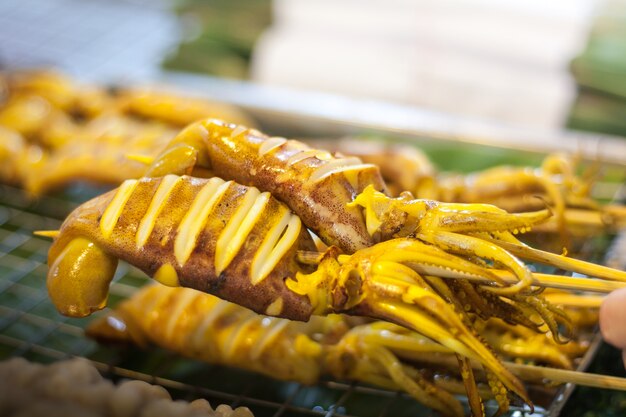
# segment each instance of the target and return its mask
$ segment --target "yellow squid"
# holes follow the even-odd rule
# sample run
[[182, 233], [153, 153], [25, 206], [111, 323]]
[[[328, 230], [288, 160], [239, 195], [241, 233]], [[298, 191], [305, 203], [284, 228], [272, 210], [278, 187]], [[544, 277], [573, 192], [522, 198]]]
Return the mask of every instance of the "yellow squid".
[[50, 71], [30, 71], [0, 74], [0, 88], [4, 88], [0, 103], [0, 181], [20, 185], [33, 195], [39, 195], [77, 181], [117, 185], [127, 179], [140, 177], [145, 171], [145, 165], [136, 159], [154, 157], [171, 141], [181, 126], [209, 116], [227, 117], [231, 120], [249, 123], [249, 119], [244, 113], [229, 105], [213, 103], [203, 99], [190, 99], [150, 89], [107, 89], [89, 85], [81, 85], [66, 77]]
[[[413, 332], [387, 322], [354, 323], [342, 315], [314, 316], [306, 323], [259, 315], [239, 306], [203, 293], [184, 288], [176, 288], [149, 284], [87, 327], [88, 336], [107, 343], [131, 342], [141, 347], [154, 344], [202, 361], [241, 368], [267, 375], [274, 378], [306, 384], [316, 383], [323, 374], [341, 380], [356, 380], [389, 389], [402, 389], [420, 402], [447, 416], [462, 416], [462, 408], [457, 399], [446, 392], [451, 387], [449, 378], [432, 379], [432, 372], [424, 373], [415, 368], [418, 363], [427, 364], [430, 369], [445, 369], [453, 352], [447, 348]], [[571, 358], [584, 354], [584, 347], [565, 351], [546, 336], [518, 326], [512, 327], [501, 321], [489, 320], [479, 332], [496, 351], [511, 359], [521, 359], [568, 369], [572, 368]], [[486, 396], [492, 398], [499, 394], [495, 385], [496, 390]], [[485, 396], [484, 390], [480, 389], [480, 395]]]
[[[234, 366], [267, 375], [274, 378], [306, 384], [316, 383], [325, 374], [341, 380], [356, 380], [390, 389], [402, 389], [421, 402], [447, 416], [463, 416], [462, 408], [458, 400], [408, 364], [402, 363], [393, 352], [394, 345], [403, 344], [404, 335], [381, 331], [372, 324], [364, 324], [353, 327], [341, 316], [313, 317], [306, 323], [259, 315], [242, 307], [190, 289], [151, 285], [143, 288], [113, 311], [91, 323], [87, 329], [87, 335], [106, 342], [130, 341], [143, 347], [149, 344], [156, 344], [187, 356], [210, 363]], [[439, 351], [448, 352], [444, 347], [416, 336], [408, 348], [415, 349], [415, 345], [421, 343], [424, 351], [433, 353]]]
[[[469, 391], [473, 391], [470, 361], [481, 363], [487, 371], [492, 385], [507, 389], [529, 403], [524, 387], [500, 362], [476, 334], [469, 313], [498, 316], [534, 328], [546, 323], [558, 341], [560, 323], [567, 323], [565, 315], [534, 293], [532, 272], [517, 256], [611, 279], [626, 280], [626, 273], [533, 249], [520, 243], [512, 234], [524, 231], [549, 217], [549, 211], [513, 214], [486, 204], [469, 205], [412, 199], [408, 192], [395, 199], [387, 197], [385, 185], [376, 166], [362, 163], [358, 158], [343, 158], [282, 138], [270, 138], [255, 130], [210, 119], [190, 125], [155, 159], [145, 178], [125, 181], [118, 189], [96, 198], [75, 210], [54, 235], [55, 239], [49, 253], [48, 289], [53, 303], [64, 314], [82, 317], [104, 306], [118, 259], [124, 259], [166, 285], [192, 287], [267, 315], [305, 321], [313, 315], [343, 313], [390, 321], [425, 335], [457, 353]], [[479, 276], [491, 280], [489, 285], [471, 286], [472, 294], [451, 287], [438, 276], [453, 273], [462, 276]], [[459, 294], [476, 298], [489, 293], [479, 311], [467, 311]], [[308, 227], [331, 248], [318, 255]], [[215, 176], [206, 179], [174, 175], [199, 172]], [[543, 322], [530, 323], [522, 317], [530, 311]], [[517, 278], [511, 286], [501, 280], [502, 273]], [[502, 411], [509, 406], [504, 398], [499, 398]]]

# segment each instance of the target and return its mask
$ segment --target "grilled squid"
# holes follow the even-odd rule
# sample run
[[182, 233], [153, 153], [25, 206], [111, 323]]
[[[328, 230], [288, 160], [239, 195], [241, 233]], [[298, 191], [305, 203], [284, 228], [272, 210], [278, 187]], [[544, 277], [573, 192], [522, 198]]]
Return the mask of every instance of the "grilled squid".
[[502, 384], [527, 401], [525, 390], [471, 330], [471, 323], [433, 289], [410, 267], [411, 263], [430, 263], [444, 267], [466, 269], [472, 273], [488, 275], [488, 270], [431, 246], [409, 239], [396, 239], [358, 251], [342, 260], [336, 248], [328, 249], [317, 268], [298, 261], [298, 251], [315, 251], [315, 244], [299, 217], [268, 193], [217, 178], [205, 179], [169, 175], [164, 177], [125, 181], [120, 188], [82, 205], [64, 223], [49, 252], [48, 290], [53, 303], [64, 315], [83, 316], [104, 306], [118, 258], [128, 261], [166, 285], [191, 287], [212, 294], [263, 314], [299, 320], [308, 320], [312, 314], [324, 315], [340, 312], [393, 321], [420, 332], [463, 356], [482, 363], [502, 380]]
[[274, 378], [308, 384], [316, 383], [322, 375], [329, 375], [337, 379], [357, 380], [390, 389], [402, 389], [421, 402], [447, 416], [463, 416], [463, 410], [457, 399], [406, 363], [401, 362], [393, 350], [403, 346], [415, 350], [417, 346], [423, 352], [448, 354], [447, 348], [416, 336], [412, 338], [399, 327], [394, 334], [389, 326], [384, 326], [385, 330], [376, 324], [363, 324], [352, 328], [342, 316], [313, 317], [305, 323], [258, 315], [239, 306], [193, 290], [153, 285], [145, 287], [105, 316], [91, 323], [87, 330], [88, 335], [104, 342], [128, 341], [141, 346], [156, 344], [186, 356], [210, 363], [234, 366], [267, 375]]
[[378, 167], [372, 164], [364, 164], [359, 158], [334, 155], [325, 151], [313, 149], [300, 142], [277, 137], [269, 137], [255, 130], [213, 119], [208, 119], [193, 124], [182, 131], [153, 162], [147, 172], [147, 176], [188, 173], [200, 168], [220, 177], [256, 187], [271, 194], [288, 205], [327, 245], [335, 245], [348, 254], [386, 239], [408, 236], [455, 253], [487, 259], [510, 270], [520, 282], [509, 288], [500, 288], [493, 291], [513, 293], [528, 288], [532, 280], [530, 272], [514, 255], [566, 269], [612, 279], [626, 279], [626, 274], [604, 268], [582, 264], [563, 256], [547, 254], [522, 244], [513, 234], [526, 232], [536, 225], [548, 219], [551, 214], [548, 209], [530, 213], [511, 214], [492, 205], [443, 203], [434, 200], [414, 199], [410, 193], [404, 193], [397, 199], [388, 198], [386, 188]]
[[[84, 316], [104, 306], [118, 259], [127, 261], [166, 285], [192, 287], [266, 315], [306, 321], [313, 315], [343, 313], [393, 322], [432, 338], [458, 355], [469, 391], [473, 391], [470, 360], [483, 364], [493, 385], [499, 384], [529, 402], [523, 387], [480, 340], [473, 327], [473, 313], [485, 318], [493, 316], [538, 329], [545, 323], [557, 341], [567, 317], [535, 293], [533, 273], [518, 257], [611, 279], [626, 280], [626, 273], [533, 249], [520, 243], [514, 235], [548, 218], [549, 211], [511, 214], [492, 205], [469, 205], [413, 199], [409, 192], [396, 199], [388, 197], [376, 166], [334, 156], [282, 138], [271, 138], [245, 128], [211, 120], [189, 126], [155, 159], [146, 178], [125, 181], [119, 188], [79, 206], [64, 222], [49, 252], [48, 292], [57, 309], [68, 316]], [[459, 289], [440, 278], [451, 274], [457, 278], [481, 277], [489, 283]], [[223, 176], [204, 179], [170, 174], [182, 171], [197, 172], [199, 168]], [[315, 231], [330, 248], [319, 254], [308, 229]], [[503, 277], [514, 279], [509, 286]]]
[[[340, 315], [314, 316], [306, 323], [258, 315], [239, 306], [190, 289], [151, 285], [143, 288], [115, 308], [91, 323], [87, 329], [87, 335], [103, 342], [129, 342], [142, 347], [154, 344], [205, 362], [237, 367], [264, 374], [274, 378], [309, 384], [316, 383], [323, 374], [334, 378], [355, 380], [395, 390], [402, 389], [424, 404], [447, 416], [461, 416], [463, 411], [457, 400], [445, 391], [444, 379], [432, 380], [410, 364], [427, 364], [431, 369], [444, 368], [453, 360], [453, 351], [418, 334], [387, 322], [355, 323]], [[573, 368], [571, 358], [585, 353], [582, 346], [575, 352], [551, 341], [549, 337], [518, 326], [506, 325], [502, 320], [491, 320], [481, 324], [480, 333], [497, 352], [512, 360], [526, 360], [569, 369]], [[501, 397], [498, 384], [494, 384], [489, 398]], [[484, 389], [477, 392], [484, 397]]]

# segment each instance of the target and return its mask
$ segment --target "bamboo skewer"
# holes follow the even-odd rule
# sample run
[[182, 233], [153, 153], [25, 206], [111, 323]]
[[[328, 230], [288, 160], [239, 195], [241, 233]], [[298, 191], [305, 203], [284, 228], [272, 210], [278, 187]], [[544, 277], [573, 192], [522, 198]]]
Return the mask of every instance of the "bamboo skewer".
[[626, 378], [615, 377], [606, 375], [589, 373], [546, 367], [531, 365], [519, 364], [511, 362], [504, 362], [504, 365], [517, 376], [526, 381], [539, 381], [547, 379], [553, 382], [562, 383], [572, 383], [577, 385], [622, 391], [626, 391]]
[[[525, 382], [533, 382], [544, 383], [548, 381], [556, 383], [570, 383], [582, 386], [620, 391], [626, 391], [626, 378], [556, 368], [517, 363], [508, 361], [502, 361], [503, 365], [510, 371]], [[439, 355], [427, 354], [425, 355], [416, 355], [413, 359], [419, 362], [440, 366], [451, 369], [458, 369], [458, 364], [455, 358], [450, 354]], [[472, 368], [479, 370], [483, 369], [479, 363], [472, 361]]]
[[[583, 209], [577, 209], [569, 208], [565, 210], [564, 215], [566, 224], [572, 229], [572, 233], [576, 236], [576, 227], [581, 228], [583, 230], [616, 231], [626, 226], [626, 211], [623, 207], [616, 205], [603, 206], [601, 210]], [[553, 233], [558, 232], [559, 228], [558, 223], [553, 216], [545, 222], [540, 224], [534, 225], [532, 229], [533, 232], [540, 232]]]
[[581, 272], [587, 275], [592, 276], [599, 272], [604, 274], [606, 280], [610, 280], [626, 282], [626, 272], [617, 270], [601, 265], [594, 264], [574, 258], [567, 258], [566, 263], [561, 256], [548, 252], [526, 246], [499, 240], [487, 239], [501, 247], [512, 254], [521, 258], [541, 263], [546, 263], [567, 270], [573, 265]]

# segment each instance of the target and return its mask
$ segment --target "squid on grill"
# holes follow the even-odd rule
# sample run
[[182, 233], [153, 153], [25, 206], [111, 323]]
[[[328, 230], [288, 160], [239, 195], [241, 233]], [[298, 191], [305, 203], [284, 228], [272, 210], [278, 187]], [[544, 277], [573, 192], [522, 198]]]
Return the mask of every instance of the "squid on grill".
[[[310, 384], [317, 382], [323, 374], [338, 379], [356, 380], [391, 389], [402, 389], [419, 401], [445, 415], [462, 416], [462, 409], [457, 400], [446, 392], [445, 379], [432, 380], [432, 372], [418, 371], [413, 364], [424, 363], [437, 370], [437, 361], [445, 361], [452, 353], [449, 349], [404, 328], [386, 322], [353, 323], [344, 316], [313, 316], [309, 322], [304, 323], [258, 315], [239, 306], [190, 289], [151, 285], [143, 288], [102, 317], [92, 322], [87, 329], [87, 335], [104, 342], [131, 342], [142, 347], [152, 343], [187, 356], [211, 363], [239, 367], [280, 379]], [[586, 348], [577, 344], [578, 350], [570, 348], [566, 351], [543, 334], [537, 334], [527, 329], [509, 326], [498, 320], [483, 323], [480, 333], [496, 351], [508, 358], [528, 360], [568, 369], [572, 368], [571, 357], [580, 356]]]
[[16, 132], [0, 126], [0, 179], [5, 182], [11, 184], [19, 184], [25, 176], [25, 167], [31, 165], [29, 158], [30, 150], [39, 150], [39, 147], [30, 148], [23, 136]]
[[78, 181], [88, 181], [92, 183], [118, 185], [125, 180], [142, 176], [145, 169], [144, 163], [129, 158], [129, 155], [141, 155], [154, 156], [158, 154], [159, 150], [167, 145], [176, 134], [175, 130], [160, 123], [139, 121], [120, 114], [111, 113], [99, 116], [85, 123], [72, 142], [45, 154], [39, 163], [31, 166], [23, 181], [24, 187], [33, 194], [39, 195], [54, 189], [60, 188], [68, 183]]
[[80, 129], [81, 120], [95, 117], [112, 105], [111, 101], [106, 92], [100, 89], [76, 84], [71, 80], [57, 73], [41, 71], [7, 73], [5, 77], [6, 83], [6, 92], [3, 102], [0, 102], [0, 126], [14, 131], [24, 136], [29, 143], [39, 145], [48, 150], [56, 149], [73, 141]]
[[76, 181], [88, 181], [97, 183], [118, 185], [126, 179], [141, 177], [145, 170], [145, 164], [135, 159], [154, 157], [172, 140], [181, 126], [206, 117], [227, 117], [231, 120], [248, 122], [249, 118], [236, 108], [199, 99], [186, 99], [174, 94], [158, 92], [150, 89], [119, 89], [115, 91], [89, 85], [79, 85], [68, 78], [52, 72], [37, 71], [0, 74], [0, 181], [21, 186], [36, 196]]
[[144, 88], [130, 88], [119, 91], [116, 96], [117, 105], [124, 114], [150, 120], [163, 122], [173, 127], [184, 127], [199, 120], [209, 117], [227, 120], [237, 123], [251, 125], [252, 121], [247, 115], [235, 107], [222, 103], [218, 103], [202, 98], [181, 97], [180, 94]]
[[[536, 329], [546, 323], [558, 341], [560, 324], [567, 324], [565, 315], [534, 293], [532, 272], [515, 255], [606, 278], [626, 280], [626, 273], [532, 249], [519, 243], [512, 233], [523, 231], [550, 216], [548, 211], [513, 214], [489, 205], [445, 204], [430, 200], [415, 200], [407, 193], [393, 200], [384, 194], [385, 186], [375, 165], [361, 163], [358, 158], [338, 158], [326, 152], [310, 149], [299, 142], [267, 137], [255, 131], [209, 119], [186, 128], [155, 160], [146, 178], [125, 181], [118, 189], [96, 198], [74, 210], [57, 233], [49, 254], [48, 289], [52, 300], [61, 313], [82, 317], [104, 306], [118, 259], [126, 260], [165, 284], [195, 288], [267, 315], [306, 321], [313, 315], [344, 313], [390, 321], [424, 334], [458, 354], [469, 391], [473, 391], [470, 360], [483, 364], [493, 384], [508, 389], [529, 403], [524, 387], [500, 362], [476, 334], [470, 314], [498, 317]], [[462, 276], [479, 276], [492, 280], [490, 285], [450, 284], [438, 277], [452, 272]], [[325, 253], [309, 257], [317, 249], [307, 227], [313, 230], [330, 247]], [[219, 176], [206, 179], [171, 174], [201, 170]], [[512, 285], [502, 283], [502, 275], [514, 276], [518, 281]]]
[[[200, 292], [184, 288], [171, 288], [159, 285], [152, 285], [143, 288], [113, 311], [91, 323], [87, 329], [87, 335], [105, 342], [118, 342], [129, 341], [140, 346], [155, 344], [189, 357], [212, 363], [238, 367], [279, 379], [307, 384], [316, 383], [324, 374], [339, 379], [356, 380], [391, 389], [402, 389], [421, 402], [447, 416], [463, 416], [462, 408], [457, 399], [406, 363], [402, 363], [393, 352], [394, 344], [403, 344], [403, 334], [393, 335], [366, 324], [353, 327], [341, 316], [313, 317], [306, 323], [259, 315], [247, 309]], [[424, 350], [432, 352], [448, 350], [424, 339]]]

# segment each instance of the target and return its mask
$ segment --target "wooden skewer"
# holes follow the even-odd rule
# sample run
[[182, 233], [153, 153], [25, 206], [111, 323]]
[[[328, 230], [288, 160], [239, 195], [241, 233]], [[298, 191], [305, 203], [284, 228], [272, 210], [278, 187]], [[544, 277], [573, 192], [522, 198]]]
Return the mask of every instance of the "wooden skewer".
[[617, 270], [601, 265], [599, 265], [573, 258], [568, 258], [549, 252], [514, 243], [487, 238], [486, 240], [493, 242], [510, 253], [523, 259], [529, 260], [558, 267], [567, 270], [574, 266], [576, 267], [577, 271], [585, 274], [589, 276], [594, 276], [594, 274], [601, 274], [607, 280], [626, 282], [626, 272]]
[[[533, 382], [544, 383], [548, 381], [556, 383], [571, 383], [583, 386], [621, 391], [626, 391], [626, 378], [570, 370], [566, 370], [557, 368], [515, 363], [508, 361], [503, 361], [503, 365], [514, 374], [525, 382]], [[419, 362], [431, 364], [451, 369], [457, 369], [458, 365], [457, 360], [451, 354], [439, 355], [426, 354], [413, 358]], [[472, 361], [472, 367], [477, 370], [483, 369], [478, 362]]]
[[51, 238], [54, 238], [58, 236], [60, 232], [59, 230], [39, 230], [32, 233], [36, 236]]
[[[613, 230], [618, 230], [626, 224], [626, 210], [623, 206], [615, 205], [608, 205], [603, 207], [601, 211], [567, 208], [564, 213], [567, 225], [588, 227], [607, 228]], [[554, 226], [555, 222], [548, 220], [548, 224]], [[542, 227], [543, 223], [533, 227], [533, 231], [537, 227]]]
[[572, 383], [583, 386], [615, 390], [622, 391], [626, 391], [626, 378], [617, 377], [576, 371], [522, 364], [518, 364], [511, 362], [504, 362], [505, 366], [524, 381], [539, 381], [547, 379], [553, 382], [562, 383]]
[[[602, 293], [609, 293], [617, 289], [626, 287], [626, 282], [587, 278], [581, 278], [539, 273], [533, 273], [533, 286], [562, 289], [573, 291], [584, 291]], [[464, 279], [477, 282], [488, 283], [493, 283], [492, 279], [451, 270], [434, 266], [414, 264], [412, 266], [419, 274], [437, 276], [442, 278], [457, 279]], [[319, 264], [322, 253], [316, 252], [298, 251], [298, 257], [299, 261], [306, 264], [315, 265]], [[497, 274], [504, 283], [513, 284], [517, 282], [518, 278], [508, 271], [491, 269], [490, 272]], [[339, 263], [345, 262], [349, 255], [339, 255]]]

